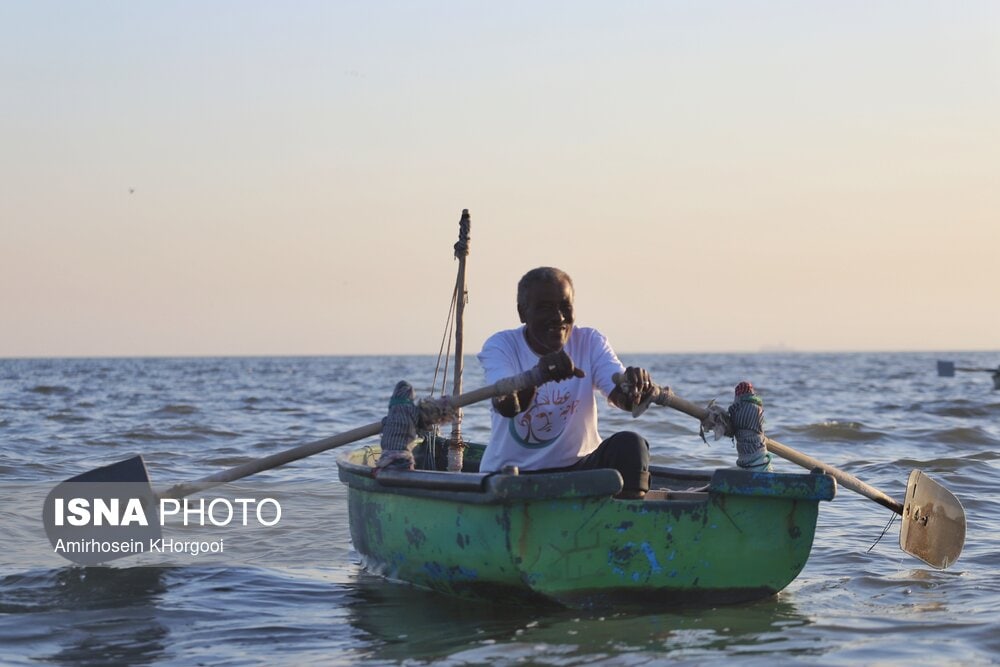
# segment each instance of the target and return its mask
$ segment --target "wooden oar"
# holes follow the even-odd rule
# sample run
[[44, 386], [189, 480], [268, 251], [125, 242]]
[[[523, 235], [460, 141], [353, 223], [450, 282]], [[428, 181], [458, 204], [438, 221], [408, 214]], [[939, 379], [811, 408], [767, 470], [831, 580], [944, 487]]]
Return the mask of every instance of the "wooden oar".
[[979, 372], [1000, 373], [1000, 365], [996, 368], [983, 368], [961, 367], [957, 367], [953, 361], [939, 361], [937, 363], [937, 372], [940, 377], [954, 377], [956, 371], [971, 372]]
[[[158, 539], [161, 533], [155, 512], [160, 499], [178, 499], [220, 485], [231, 482], [379, 434], [383, 423], [379, 421], [340, 434], [308, 443], [239, 465], [190, 482], [178, 484], [158, 492], [153, 490], [142, 457], [136, 456], [80, 474], [59, 484], [48, 495], [43, 506], [43, 520], [48, 538], [58, 553], [75, 562], [85, 565], [92, 565], [124, 556], [129, 552], [79, 552], [59, 550], [58, 543], [96, 540], [102, 542], [148, 541]], [[99, 499], [109, 505], [112, 501], [124, 512], [127, 504], [136, 500], [145, 508], [146, 526], [90, 525], [72, 525], [66, 518], [72, 511], [69, 501], [75, 498], [89, 499], [91, 509]], [[497, 396], [507, 395], [547, 381], [544, 372], [537, 367], [528, 371], [463, 394], [443, 398], [438, 401], [452, 408], [460, 408]]]
[[[900, 548], [935, 568], [944, 569], [957, 560], [964, 545], [966, 526], [965, 512], [959, 500], [948, 490], [918, 470], [910, 471], [904, 503], [900, 503], [881, 491], [865, 483], [849, 473], [799, 452], [770, 438], [766, 438], [767, 450], [809, 470], [819, 470], [834, 477], [840, 484], [891, 510], [902, 517], [900, 536]], [[669, 407], [694, 417], [703, 423], [709, 415], [708, 410], [679, 397], [671, 391], [656, 387], [651, 401]]]

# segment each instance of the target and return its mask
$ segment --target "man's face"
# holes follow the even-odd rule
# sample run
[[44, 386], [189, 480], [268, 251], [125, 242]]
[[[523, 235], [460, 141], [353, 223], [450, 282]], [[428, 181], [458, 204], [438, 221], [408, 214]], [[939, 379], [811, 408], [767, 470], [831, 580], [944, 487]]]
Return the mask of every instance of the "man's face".
[[525, 303], [517, 308], [521, 322], [525, 324], [526, 339], [532, 350], [541, 355], [561, 350], [569, 337], [574, 323], [573, 300], [573, 290], [565, 280], [559, 279], [537, 283], [528, 289], [525, 295]]

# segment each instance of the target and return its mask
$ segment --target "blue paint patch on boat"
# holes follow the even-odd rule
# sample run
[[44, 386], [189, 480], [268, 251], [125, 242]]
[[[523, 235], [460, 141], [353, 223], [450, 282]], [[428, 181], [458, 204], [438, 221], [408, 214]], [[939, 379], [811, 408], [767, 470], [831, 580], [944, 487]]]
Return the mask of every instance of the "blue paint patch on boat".
[[648, 542], [642, 542], [640, 547], [646, 556], [649, 562], [651, 570], [655, 574], [662, 572], [662, 569], [658, 562], [655, 551]]
[[435, 580], [458, 581], [473, 581], [478, 580], [479, 576], [476, 570], [458, 566], [445, 567], [437, 562], [430, 561], [424, 563], [423, 568], [431, 578]]

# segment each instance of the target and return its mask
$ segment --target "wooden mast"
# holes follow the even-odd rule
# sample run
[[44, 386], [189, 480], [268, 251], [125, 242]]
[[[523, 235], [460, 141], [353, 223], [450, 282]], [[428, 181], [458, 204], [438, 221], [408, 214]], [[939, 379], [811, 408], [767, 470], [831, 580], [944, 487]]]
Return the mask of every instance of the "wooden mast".
[[[462, 392], [462, 379], [464, 368], [464, 345], [463, 337], [464, 309], [468, 298], [466, 283], [466, 258], [469, 252], [469, 244], [471, 221], [468, 209], [463, 209], [460, 224], [459, 239], [454, 246], [454, 254], [459, 263], [455, 292], [456, 303], [455, 324], [455, 355], [453, 393], [456, 397]], [[463, 466], [465, 445], [462, 439], [461, 431], [462, 411], [458, 409], [453, 423], [448, 452], [448, 471], [460, 472]]]

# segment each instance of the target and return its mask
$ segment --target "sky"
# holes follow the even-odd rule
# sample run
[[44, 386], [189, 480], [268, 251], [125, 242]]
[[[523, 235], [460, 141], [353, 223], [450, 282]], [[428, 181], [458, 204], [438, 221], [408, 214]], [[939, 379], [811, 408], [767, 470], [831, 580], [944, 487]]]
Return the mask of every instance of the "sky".
[[490, 332], [518, 325], [514, 286], [524, 271], [539, 265], [559, 266], [575, 279], [578, 324], [600, 328], [619, 352], [1000, 350], [1000, 3], [990, 1], [656, 2], [531, 1], [65, 2], [0, 0], [0, 357], [244, 355], [437, 354], [459, 265], [451, 253], [463, 208], [472, 214], [465, 349], [475, 353]]

